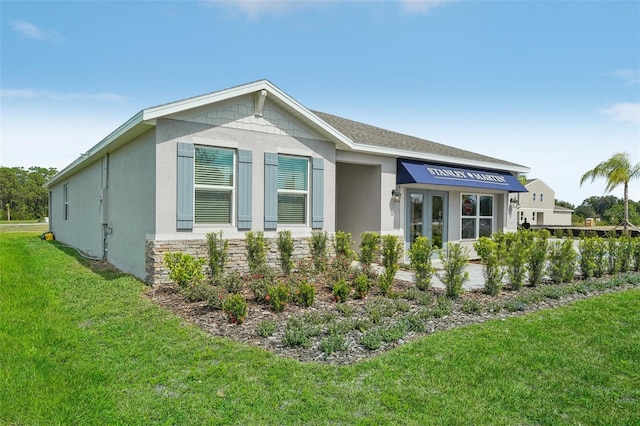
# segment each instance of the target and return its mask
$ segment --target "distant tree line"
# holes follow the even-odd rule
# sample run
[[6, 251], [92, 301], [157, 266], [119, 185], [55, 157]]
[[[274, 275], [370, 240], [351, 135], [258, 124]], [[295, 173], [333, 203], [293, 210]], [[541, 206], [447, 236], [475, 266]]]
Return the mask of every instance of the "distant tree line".
[[[555, 204], [559, 206], [569, 208], [573, 210], [572, 222], [576, 224], [584, 224], [585, 218], [599, 218], [602, 225], [619, 225], [624, 219], [624, 199], [611, 195], [604, 196], [593, 196], [586, 199], [577, 207], [568, 202], [560, 200], [556, 200]], [[635, 225], [640, 225], [640, 203], [629, 199], [629, 222]]]
[[55, 168], [30, 167], [27, 169], [20, 167], [0, 167], [0, 220], [7, 220], [10, 213], [10, 220], [41, 220], [48, 215], [48, 190], [42, 186], [58, 172]]

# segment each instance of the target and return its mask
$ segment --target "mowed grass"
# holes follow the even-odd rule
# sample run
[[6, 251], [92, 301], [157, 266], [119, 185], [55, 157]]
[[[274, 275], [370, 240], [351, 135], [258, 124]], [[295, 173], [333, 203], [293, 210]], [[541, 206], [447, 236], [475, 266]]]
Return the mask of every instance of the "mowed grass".
[[141, 294], [147, 287], [124, 273], [92, 271], [73, 251], [25, 234], [1, 234], [0, 239], [0, 424], [243, 424], [489, 424], [493, 425], [564, 424], [640, 424], [640, 288], [609, 294], [555, 309], [430, 335], [360, 364], [340, 367], [298, 362], [277, 357], [264, 351], [212, 336], [152, 304]]

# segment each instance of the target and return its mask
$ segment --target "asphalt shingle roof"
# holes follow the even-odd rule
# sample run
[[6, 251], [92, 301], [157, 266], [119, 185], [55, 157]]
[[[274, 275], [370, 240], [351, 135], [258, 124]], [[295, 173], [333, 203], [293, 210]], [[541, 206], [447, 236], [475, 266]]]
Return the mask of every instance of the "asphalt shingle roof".
[[360, 144], [424, 153], [439, 155], [460, 159], [471, 160], [501, 164], [508, 166], [516, 166], [523, 167], [521, 165], [446, 145], [412, 136], [395, 132], [333, 115], [317, 111], [311, 111], [317, 116], [356, 143]]

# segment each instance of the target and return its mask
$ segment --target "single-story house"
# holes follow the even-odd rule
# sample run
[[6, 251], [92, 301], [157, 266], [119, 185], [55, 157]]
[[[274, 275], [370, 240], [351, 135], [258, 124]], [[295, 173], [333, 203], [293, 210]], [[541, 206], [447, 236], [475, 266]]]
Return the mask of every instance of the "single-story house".
[[[439, 246], [450, 240], [471, 245], [478, 237], [497, 231], [514, 231], [518, 221], [508, 194], [526, 190], [515, 177], [530, 170], [525, 166], [368, 125], [325, 113], [310, 110], [267, 80], [263, 80], [142, 110], [48, 181], [50, 229], [56, 238], [152, 284], [168, 280], [162, 260], [164, 251], [182, 251], [206, 257], [206, 233], [223, 231], [223, 237], [230, 242], [230, 268], [246, 268], [244, 241], [246, 231], [261, 231], [273, 242], [279, 230], [290, 230], [297, 242], [295, 251], [300, 257], [308, 254], [308, 240], [315, 229], [332, 234], [337, 230], [350, 232], [357, 244], [363, 231], [398, 235], [408, 248], [416, 236], [427, 235]], [[269, 261], [275, 264], [277, 253], [272, 244]]]
[[560, 206], [555, 205], [555, 191], [548, 185], [540, 179], [535, 178], [533, 179], [528, 179], [524, 185], [528, 192], [516, 195], [519, 201], [518, 214], [518, 223], [523, 224], [526, 220], [530, 225], [547, 226], [571, 226], [573, 210]]

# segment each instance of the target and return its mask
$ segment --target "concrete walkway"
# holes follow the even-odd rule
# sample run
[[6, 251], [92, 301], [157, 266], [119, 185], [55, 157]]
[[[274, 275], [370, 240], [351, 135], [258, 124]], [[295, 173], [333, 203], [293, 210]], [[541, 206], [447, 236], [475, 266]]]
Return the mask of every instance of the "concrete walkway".
[[[479, 264], [468, 264], [465, 269], [469, 274], [469, 280], [464, 283], [463, 286], [464, 290], [470, 291], [468, 290], [482, 289], [484, 286], [484, 277], [482, 271], [482, 266]], [[431, 287], [435, 288], [444, 289], [445, 286], [438, 276], [442, 274], [442, 263], [438, 260], [434, 260], [433, 265], [436, 270], [431, 281]], [[400, 280], [414, 282], [415, 280], [415, 275], [413, 271], [399, 270], [396, 275], [396, 278]]]

